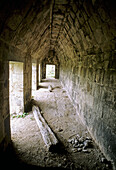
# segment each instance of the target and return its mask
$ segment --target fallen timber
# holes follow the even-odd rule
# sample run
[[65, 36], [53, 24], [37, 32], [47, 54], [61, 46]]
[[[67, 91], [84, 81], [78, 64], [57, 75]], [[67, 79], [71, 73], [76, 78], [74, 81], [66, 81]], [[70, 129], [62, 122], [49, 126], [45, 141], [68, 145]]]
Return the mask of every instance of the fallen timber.
[[49, 85], [48, 88], [49, 92], [52, 92], [53, 89], [51, 85]]
[[33, 105], [32, 110], [36, 121], [39, 128], [45, 144], [46, 144], [48, 151], [49, 151], [53, 152], [57, 150], [57, 147], [59, 143], [55, 135], [51, 129], [48, 125], [47, 123], [41, 114], [41, 112], [38, 106]]

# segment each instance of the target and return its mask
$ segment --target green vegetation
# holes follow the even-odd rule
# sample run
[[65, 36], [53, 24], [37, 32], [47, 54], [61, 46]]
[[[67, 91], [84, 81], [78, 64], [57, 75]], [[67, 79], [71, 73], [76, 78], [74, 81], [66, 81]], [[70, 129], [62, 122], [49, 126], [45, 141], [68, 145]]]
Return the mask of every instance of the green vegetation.
[[16, 113], [12, 115], [12, 118], [23, 118], [27, 115], [29, 114], [27, 113], [23, 112], [25, 113], [19, 114]]

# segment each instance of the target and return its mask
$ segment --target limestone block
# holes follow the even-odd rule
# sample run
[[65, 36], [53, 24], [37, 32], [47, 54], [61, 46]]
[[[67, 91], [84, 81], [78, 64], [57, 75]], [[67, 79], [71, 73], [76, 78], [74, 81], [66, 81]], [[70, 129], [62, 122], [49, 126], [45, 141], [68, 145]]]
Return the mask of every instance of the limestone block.
[[75, 20], [75, 24], [74, 24], [77, 31], [79, 29], [81, 25], [80, 24], [78, 18], [76, 16]]
[[97, 28], [95, 31], [95, 33], [94, 33], [96, 41], [100, 44], [104, 42], [105, 41], [105, 37], [104, 36], [101, 28]]
[[4, 79], [5, 73], [5, 69], [3, 61], [0, 61], [0, 81], [3, 81]]
[[7, 143], [8, 144], [10, 142], [11, 138], [10, 125], [10, 115], [8, 115], [4, 120], [4, 132]]
[[103, 8], [104, 7], [102, 7], [98, 9], [99, 14], [101, 18], [104, 22], [108, 22], [110, 19], [109, 15], [108, 14]]
[[12, 13], [12, 16], [8, 18], [7, 22], [6, 23], [9, 28], [13, 30], [16, 30], [20, 23], [21, 23], [22, 19], [22, 17], [20, 13], [16, 13], [16, 11], [13, 15]]
[[4, 137], [4, 128], [3, 119], [1, 115], [0, 116], [0, 143], [1, 143]]
[[76, 16], [78, 19], [81, 26], [83, 25], [85, 21], [81, 11], [78, 11], [76, 14]]
[[11, 41], [13, 37], [13, 31], [7, 27], [5, 27], [3, 32], [1, 34], [1, 38], [9, 43], [11, 43]]
[[8, 97], [4, 99], [3, 106], [2, 110], [3, 114], [4, 117], [8, 116], [10, 114], [9, 109], [9, 98]]
[[71, 9], [70, 14], [73, 20], [75, 19], [75, 15], [74, 10], [73, 12]]

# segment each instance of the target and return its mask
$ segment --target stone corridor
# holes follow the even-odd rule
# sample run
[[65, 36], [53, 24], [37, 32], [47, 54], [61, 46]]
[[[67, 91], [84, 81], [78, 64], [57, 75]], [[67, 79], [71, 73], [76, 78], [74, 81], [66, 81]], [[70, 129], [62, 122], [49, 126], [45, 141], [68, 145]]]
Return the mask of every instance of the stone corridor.
[[[33, 122], [28, 114], [32, 109], [32, 99], [37, 92], [42, 98], [40, 103], [45, 117], [62, 141], [65, 135], [66, 142], [69, 139], [69, 134], [78, 129], [78, 124], [74, 123], [79, 118], [81, 122], [89, 132], [92, 139], [106, 158], [111, 163], [114, 170], [116, 169], [116, 1], [112, 0], [1, 0], [0, 3], [0, 157], [4, 159], [4, 164], [8, 161], [4, 158], [8, 156], [6, 153], [12, 142], [12, 130], [10, 120], [11, 112], [19, 114], [19, 118], [21, 113], [25, 120], [29, 118], [31, 124], [29, 127], [33, 126], [34, 119]], [[61, 83], [61, 85], [66, 93], [60, 88], [54, 88], [53, 93], [48, 93], [47, 88], [40, 88], [41, 86], [49, 82], [41, 82], [46, 79], [47, 65], [54, 65], [55, 69], [54, 78]], [[17, 64], [18, 68], [13, 70], [13, 75], [16, 79], [10, 77], [10, 63], [17, 63], [15, 62], [22, 63], [21, 67]], [[62, 99], [59, 100], [61, 93], [66, 103], [70, 98], [71, 105], [66, 104], [62, 105]], [[48, 99], [51, 103], [50, 104], [44, 101], [46, 94]], [[70, 113], [73, 105], [75, 111]], [[75, 160], [79, 160], [79, 158], [77, 159], [79, 153], [75, 156]], [[24, 129], [21, 128], [21, 134]], [[31, 145], [26, 144], [28, 148]], [[75, 139], [70, 143], [74, 143]], [[99, 161], [95, 161], [97, 165]], [[18, 88], [21, 84], [21, 89]], [[23, 119], [17, 119], [17, 121], [21, 120]], [[46, 161], [49, 159], [45, 157]], [[48, 107], [48, 111], [46, 112], [47, 107]], [[13, 87], [11, 91], [11, 86]]]
[[[19, 118], [11, 116], [11, 137], [13, 144], [14, 149], [16, 153], [16, 157], [19, 162], [21, 168], [27, 165], [30, 165], [37, 168], [42, 168], [48, 167], [46, 168], [72, 169], [76, 170], [77, 169], [94, 169], [98, 170], [103, 169], [107, 170], [112, 169], [111, 165], [108, 161], [104, 162], [101, 160], [105, 158], [92, 139], [92, 146], [88, 147], [85, 150], [81, 141], [82, 149], [83, 150], [79, 150], [81, 146], [77, 147], [73, 144], [69, 143], [71, 139], [76, 139], [77, 135], [84, 140], [91, 137], [85, 126], [81, 122], [79, 118], [76, 113], [76, 111], [71, 102], [66, 92], [62, 87], [59, 81], [54, 79], [50, 80], [43, 80], [40, 84], [40, 88], [36, 91], [34, 95], [34, 99], [38, 102], [39, 107], [41, 108], [42, 114], [45, 119], [48, 123], [48, 124], [56, 135], [58, 139], [61, 143], [58, 152], [54, 153], [48, 152], [47, 148], [45, 144], [32, 112], [29, 112], [29, 114], [23, 118]], [[52, 85], [53, 91], [49, 93], [48, 85]], [[11, 162], [11, 166], [16, 166], [13, 160]]]

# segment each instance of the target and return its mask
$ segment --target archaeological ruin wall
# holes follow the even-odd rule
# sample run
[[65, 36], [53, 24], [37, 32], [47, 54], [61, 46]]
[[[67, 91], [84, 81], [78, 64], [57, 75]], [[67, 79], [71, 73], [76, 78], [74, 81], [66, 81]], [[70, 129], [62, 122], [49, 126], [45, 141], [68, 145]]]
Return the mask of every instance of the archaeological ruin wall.
[[[40, 1], [32, 0], [20, 2], [20, 1], [11, 0], [11, 4], [6, 1], [1, 1], [0, 18], [0, 98], [0, 108], [1, 112], [0, 117], [0, 148], [5, 148], [10, 141], [10, 125], [9, 102], [9, 61], [14, 61], [23, 62], [24, 98], [24, 111], [27, 111], [31, 109], [30, 100], [31, 100], [32, 80], [32, 65], [33, 59], [37, 62], [37, 87], [41, 78], [45, 78], [45, 64], [53, 64], [57, 65], [56, 78], [59, 78], [62, 84], [66, 90], [77, 111], [77, 113], [82, 121], [88, 128], [92, 136], [101, 149], [105, 156], [114, 163], [116, 167], [116, 108], [116, 19], [115, 0], [104, 0], [106, 1], [98, 0], [68, 1], [64, 0], [60, 1], [59, 0], [51, 1]], [[38, 74], [41, 69], [41, 75]], [[40, 69], [38, 69], [39, 63], [40, 65]]]
[[113, 11], [108, 11], [109, 7], [105, 4], [100, 5], [96, 4], [88, 4], [85, 2], [79, 5], [77, 9], [74, 4], [73, 4], [69, 14], [66, 19], [62, 34], [59, 38], [59, 44], [58, 49], [60, 49], [58, 52], [60, 60], [60, 80], [65, 88], [77, 111], [77, 113], [80, 117], [82, 121], [87, 127], [94, 139], [100, 147], [102, 151], [106, 155], [108, 159], [112, 160], [115, 165], [116, 161], [116, 112], [116, 97], [115, 93], [116, 81], [116, 64], [115, 37], [116, 33], [115, 28], [115, 22], [112, 18], [111, 12], [113, 13]]

